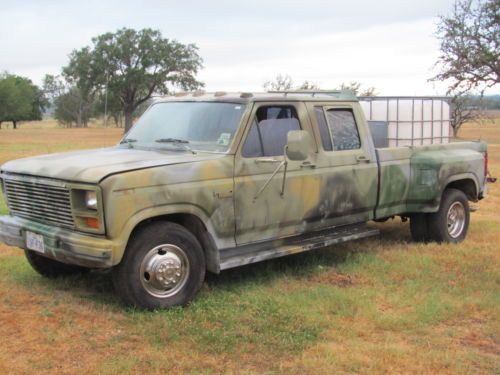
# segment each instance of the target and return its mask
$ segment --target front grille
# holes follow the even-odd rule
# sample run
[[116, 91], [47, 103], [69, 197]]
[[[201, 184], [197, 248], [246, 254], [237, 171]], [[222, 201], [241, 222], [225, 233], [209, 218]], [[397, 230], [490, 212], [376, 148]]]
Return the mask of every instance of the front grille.
[[12, 215], [43, 223], [56, 225], [67, 228], [74, 228], [74, 221], [71, 210], [70, 193], [68, 189], [64, 187], [41, 183], [37, 181], [29, 181], [22, 179], [4, 179], [5, 194], [7, 199], [7, 204]]

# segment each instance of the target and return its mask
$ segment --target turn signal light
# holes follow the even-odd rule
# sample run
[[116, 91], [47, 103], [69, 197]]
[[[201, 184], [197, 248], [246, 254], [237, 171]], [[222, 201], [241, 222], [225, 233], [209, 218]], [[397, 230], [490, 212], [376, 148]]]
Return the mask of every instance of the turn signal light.
[[98, 229], [99, 229], [100, 225], [99, 224], [99, 220], [96, 218], [90, 217], [86, 217], [85, 220], [86, 226], [91, 228]]

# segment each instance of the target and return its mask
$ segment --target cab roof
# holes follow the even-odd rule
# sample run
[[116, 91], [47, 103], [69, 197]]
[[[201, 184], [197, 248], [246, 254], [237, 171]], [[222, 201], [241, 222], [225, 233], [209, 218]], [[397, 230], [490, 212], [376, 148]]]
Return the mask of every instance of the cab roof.
[[348, 91], [334, 91], [316, 90], [312, 91], [306, 90], [291, 90], [289, 91], [278, 91], [258, 92], [254, 93], [250, 92], [206, 92], [202, 91], [188, 92], [181, 92], [174, 95], [157, 98], [156, 102], [184, 101], [217, 102], [230, 102], [245, 103], [265, 101], [354, 101], [358, 100], [352, 92]]

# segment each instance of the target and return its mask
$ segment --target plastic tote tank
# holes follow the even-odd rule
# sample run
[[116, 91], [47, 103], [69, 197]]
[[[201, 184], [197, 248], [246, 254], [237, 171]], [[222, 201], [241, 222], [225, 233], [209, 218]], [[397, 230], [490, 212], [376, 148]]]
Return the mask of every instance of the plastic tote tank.
[[358, 97], [359, 101], [370, 126], [376, 147], [393, 147], [442, 143], [448, 143], [452, 137], [450, 130], [450, 98], [446, 97]]

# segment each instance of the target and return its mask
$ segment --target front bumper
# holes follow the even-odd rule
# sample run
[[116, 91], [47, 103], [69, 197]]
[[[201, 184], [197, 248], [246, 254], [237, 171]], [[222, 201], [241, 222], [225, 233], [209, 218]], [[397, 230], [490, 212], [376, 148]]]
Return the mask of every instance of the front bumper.
[[113, 242], [105, 238], [83, 234], [35, 222], [17, 217], [9, 216], [0, 216], [0, 241], [10, 245], [26, 249], [26, 245], [25, 234], [27, 230], [43, 236], [45, 251], [44, 256], [57, 260], [64, 263], [93, 268], [110, 268], [113, 264], [112, 258], [113, 252]]

